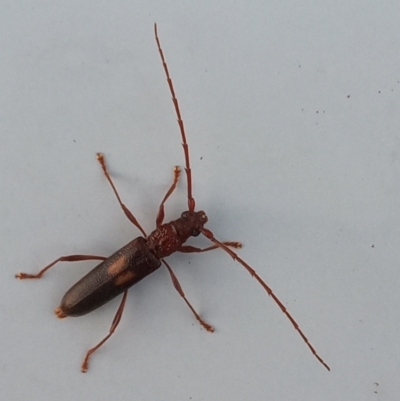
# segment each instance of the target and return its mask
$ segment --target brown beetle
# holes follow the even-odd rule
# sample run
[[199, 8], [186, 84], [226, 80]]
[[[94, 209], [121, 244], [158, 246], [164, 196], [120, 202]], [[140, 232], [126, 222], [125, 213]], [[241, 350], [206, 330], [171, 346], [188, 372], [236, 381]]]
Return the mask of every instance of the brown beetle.
[[[122, 202], [114, 184], [108, 172], [103, 154], [98, 153], [97, 158], [101, 165], [102, 169], [114, 192], [120, 205], [128, 219], [140, 230], [143, 235], [131, 241], [108, 258], [91, 255], [72, 255], [60, 257], [36, 274], [18, 273], [15, 277], [22, 279], [41, 278], [45, 272], [57, 263], [62, 261], [103, 260], [99, 265], [92, 270], [67, 291], [55, 313], [60, 318], [71, 316], [80, 316], [90, 312], [106, 303], [123, 292], [122, 299], [113, 321], [108, 335], [87, 352], [81, 367], [82, 372], [87, 372], [90, 355], [100, 347], [114, 332], [120, 321], [126, 300], [128, 289], [139, 281], [159, 268], [162, 263], [167, 267], [175, 288], [180, 294], [199, 322], [207, 331], [213, 332], [214, 328], [203, 320], [198, 314], [187, 299], [173, 271], [164, 258], [175, 252], [203, 252], [215, 249], [221, 248], [242, 265], [259, 282], [288, 318], [317, 359], [329, 370], [328, 366], [317, 353], [286, 308], [269, 287], [253, 269], [230, 248], [241, 248], [241, 242], [221, 242], [215, 238], [212, 232], [204, 227], [208, 220], [204, 211], [195, 211], [195, 201], [192, 195], [192, 183], [189, 151], [183, 122], [178, 103], [157, 33], [157, 26], [154, 25], [155, 38], [171, 94], [180, 130], [185, 159], [185, 169], [187, 181], [188, 210], [183, 212], [179, 218], [163, 225], [164, 215], [164, 204], [175, 189], [180, 175], [180, 168], [175, 166], [173, 182], [163, 199], [159, 208], [156, 220], [156, 229], [148, 236], [134, 216]], [[183, 244], [192, 236], [196, 237], [201, 233], [214, 244], [209, 247], [203, 249]]]

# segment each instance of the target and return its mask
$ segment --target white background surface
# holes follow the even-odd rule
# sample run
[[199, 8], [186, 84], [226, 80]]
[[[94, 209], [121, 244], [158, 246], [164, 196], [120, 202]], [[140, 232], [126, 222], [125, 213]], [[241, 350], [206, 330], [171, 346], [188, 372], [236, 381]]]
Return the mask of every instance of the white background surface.
[[[138, 1], [0, 2], [1, 59], [0, 70], [0, 218], [2, 266], [0, 386], [3, 400], [344, 400], [397, 400], [400, 393], [399, 374], [400, 159], [400, 70], [400, 6], [398, 2], [349, 1], [322, 2], [266, 1], [228, 2]], [[209, 227], [220, 240], [241, 240], [245, 245], [240, 253], [274, 289], [332, 370], [328, 372], [317, 362], [283, 314], [249, 274], [220, 251], [202, 255], [173, 255], [169, 260], [190, 300], [217, 331], [211, 335], [201, 329], [171, 284], [164, 268], [132, 288], [118, 333], [92, 358], [89, 372], [85, 376], [78, 370], [85, 351], [106, 335], [118, 304], [117, 300], [83, 318], [55, 319], [53, 312], [65, 291], [96, 263], [63, 264], [37, 282], [17, 282], [12, 276], [19, 271], [36, 271], [60, 255], [79, 253], [108, 255], [139, 234], [119, 208], [94, 156], [99, 150], [105, 153], [121, 197], [149, 232], [153, 229], [157, 207], [172, 177], [172, 166], [183, 163], [179, 132], [153, 36], [153, 23], [158, 22], [159, 33], [181, 106], [190, 145], [197, 207], [208, 212]], [[167, 219], [176, 218], [186, 207], [185, 180], [167, 205]], [[204, 245], [207, 240], [199, 238], [192, 242]]]

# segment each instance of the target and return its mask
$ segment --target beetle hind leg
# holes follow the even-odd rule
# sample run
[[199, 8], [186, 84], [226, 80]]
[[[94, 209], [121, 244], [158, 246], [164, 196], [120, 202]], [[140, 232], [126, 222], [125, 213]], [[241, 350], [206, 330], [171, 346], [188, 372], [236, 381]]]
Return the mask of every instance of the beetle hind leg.
[[68, 256], [63, 256], [57, 259], [45, 267], [36, 274], [32, 274], [20, 272], [20, 273], [15, 274], [15, 277], [19, 279], [40, 279], [45, 273], [48, 270], [59, 262], [72, 262], [88, 260], [104, 260], [107, 258], [106, 257], [90, 255], [70, 255]]
[[99, 343], [87, 351], [85, 357], [81, 366], [81, 372], [86, 373], [88, 369], [89, 360], [90, 356], [108, 340], [114, 332], [120, 322], [123, 312], [126, 301], [128, 290], [125, 290], [120, 304], [118, 309], [116, 313], [109, 331], [109, 334], [104, 337]]

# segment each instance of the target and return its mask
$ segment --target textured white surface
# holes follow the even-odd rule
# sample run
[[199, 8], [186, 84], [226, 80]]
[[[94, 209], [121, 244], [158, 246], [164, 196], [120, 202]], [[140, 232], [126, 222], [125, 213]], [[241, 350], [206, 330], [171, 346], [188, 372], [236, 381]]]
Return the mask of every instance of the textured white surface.
[[[2, 256], [0, 389], [6, 400], [312, 400], [397, 400], [400, 392], [399, 373], [400, 159], [400, 72], [400, 6], [398, 2], [297, 2], [293, 1], [213, 2], [109, 2], [87, 1], [49, 2], [2, 2], [0, 16], [1, 63], [0, 68], [0, 226]], [[153, 23], [157, 21], [160, 36], [181, 106], [191, 151], [195, 194], [198, 207], [209, 215], [209, 227], [220, 240], [241, 240], [245, 247], [240, 253], [276, 291], [332, 370], [330, 374], [315, 360], [283, 314], [250, 275], [221, 252], [200, 255], [174, 255], [169, 260], [190, 300], [202, 316], [217, 328], [212, 336], [201, 329], [172, 286], [166, 270], [160, 270], [133, 288], [118, 332], [94, 357], [87, 375], [78, 370], [85, 351], [106, 334], [117, 306], [117, 300], [84, 318], [57, 320], [52, 313], [63, 293], [95, 263], [64, 264], [37, 282], [17, 282], [13, 277], [14, 272], [37, 270], [60, 255], [82, 253], [108, 255], [139, 234], [120, 210], [94, 156], [97, 151], [104, 151], [121, 196], [147, 230], [152, 230], [158, 205], [172, 177], [172, 166], [183, 163], [179, 132], [153, 36]], [[185, 207], [185, 180], [167, 206], [167, 218], [175, 218]], [[207, 244], [203, 238], [193, 243]]]

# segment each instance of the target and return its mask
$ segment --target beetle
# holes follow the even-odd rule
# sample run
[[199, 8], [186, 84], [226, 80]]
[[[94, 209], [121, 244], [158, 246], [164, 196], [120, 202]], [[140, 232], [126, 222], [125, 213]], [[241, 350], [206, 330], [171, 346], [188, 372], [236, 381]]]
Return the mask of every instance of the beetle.
[[[177, 186], [181, 171], [177, 165], [174, 169], [174, 176], [173, 181], [159, 207], [156, 219], [156, 229], [147, 236], [137, 219], [129, 210], [122, 201], [108, 171], [104, 155], [97, 152], [97, 159], [101, 166], [102, 170], [114, 193], [120, 206], [128, 219], [139, 229], [143, 236], [138, 237], [124, 246], [108, 258], [92, 255], [76, 255], [62, 256], [51, 263], [36, 274], [19, 273], [15, 276], [20, 279], [39, 279], [52, 267], [59, 262], [71, 262], [87, 260], [102, 260], [102, 262], [81, 279], [66, 292], [55, 312], [58, 318], [84, 315], [98, 308], [122, 293], [122, 298], [108, 333], [100, 342], [87, 351], [80, 369], [85, 373], [88, 369], [90, 356], [110, 338], [120, 322], [126, 301], [128, 289], [141, 280], [158, 269], [162, 264], [166, 266], [174, 286], [201, 325], [209, 332], [214, 332], [214, 328], [202, 319], [188, 300], [175, 274], [164, 258], [175, 252], [196, 253], [219, 249], [223, 250], [239, 263], [256, 279], [287, 317], [315, 357], [327, 370], [331, 369], [318, 354], [292, 316], [271, 289], [250, 265], [245, 262], [233, 249], [241, 248], [241, 243], [233, 241], [222, 242], [215, 238], [213, 233], [204, 226], [208, 220], [205, 211], [195, 211], [195, 200], [192, 193], [192, 173], [190, 163], [189, 148], [177, 98], [157, 32], [157, 24], [154, 28], [155, 39], [172, 99], [180, 131], [185, 161], [185, 168], [187, 187], [188, 210], [183, 212], [179, 218], [168, 223], [164, 223], [164, 205]], [[211, 246], [202, 249], [184, 244], [191, 237], [196, 237], [201, 234], [212, 242]]]

